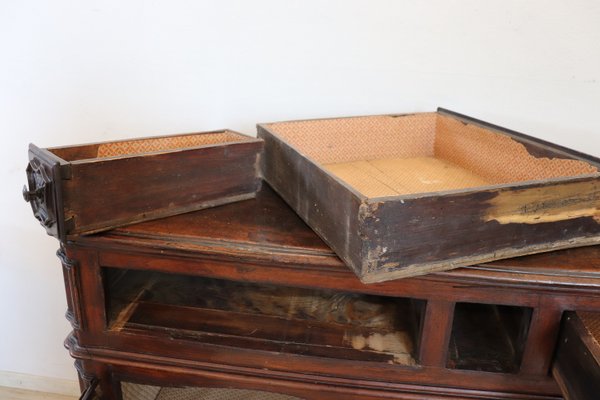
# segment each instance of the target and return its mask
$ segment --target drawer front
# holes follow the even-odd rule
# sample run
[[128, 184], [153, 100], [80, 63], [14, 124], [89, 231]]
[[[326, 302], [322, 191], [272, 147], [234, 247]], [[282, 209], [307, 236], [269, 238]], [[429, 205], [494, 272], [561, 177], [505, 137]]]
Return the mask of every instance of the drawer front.
[[559, 385], [564, 396], [568, 400], [596, 400], [600, 394], [600, 313], [576, 312], [569, 312], [564, 317], [562, 330], [557, 349], [552, 373]]

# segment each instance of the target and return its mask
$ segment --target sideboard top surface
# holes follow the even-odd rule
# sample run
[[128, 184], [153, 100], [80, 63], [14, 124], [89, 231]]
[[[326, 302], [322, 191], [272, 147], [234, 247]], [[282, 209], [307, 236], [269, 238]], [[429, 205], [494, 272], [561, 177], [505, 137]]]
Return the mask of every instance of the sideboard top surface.
[[[263, 183], [263, 189], [258, 193], [256, 198], [222, 206], [119, 228], [100, 234], [79, 237], [69, 244], [102, 249], [124, 250], [131, 249], [164, 255], [184, 255], [190, 257], [203, 257], [250, 260], [255, 264], [279, 264], [286, 268], [320, 269], [336, 274], [354, 275], [333, 252], [294, 212], [272, 189]], [[483, 283], [499, 283], [571, 286], [586, 287], [600, 287], [600, 246], [589, 246], [497, 261], [408, 279], [454, 281], [475, 281]]]

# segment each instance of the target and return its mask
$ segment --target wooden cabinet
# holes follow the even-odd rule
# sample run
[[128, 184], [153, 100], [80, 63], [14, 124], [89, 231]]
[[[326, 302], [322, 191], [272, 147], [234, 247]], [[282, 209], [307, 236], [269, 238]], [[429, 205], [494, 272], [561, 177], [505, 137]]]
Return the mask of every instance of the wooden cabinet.
[[600, 247], [588, 247], [507, 260], [418, 277], [364, 285], [268, 186], [255, 199], [116, 229], [105, 233], [74, 238], [63, 245], [59, 253], [63, 266], [69, 307], [67, 314], [74, 330], [65, 343], [76, 362], [84, 389], [97, 380], [102, 399], [121, 399], [122, 385], [221, 388], [268, 392], [304, 399], [439, 399], [457, 398], [548, 399], [561, 398], [561, 392], [550, 371], [565, 310], [600, 311]]

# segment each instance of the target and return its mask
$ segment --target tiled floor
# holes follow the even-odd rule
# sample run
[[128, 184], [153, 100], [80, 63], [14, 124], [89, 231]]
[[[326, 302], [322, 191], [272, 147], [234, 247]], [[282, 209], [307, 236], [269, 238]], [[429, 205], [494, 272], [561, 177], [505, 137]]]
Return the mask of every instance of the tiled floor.
[[18, 389], [4, 387], [0, 387], [0, 399], [3, 400], [76, 400], [76, 397], [66, 396], [40, 392]]

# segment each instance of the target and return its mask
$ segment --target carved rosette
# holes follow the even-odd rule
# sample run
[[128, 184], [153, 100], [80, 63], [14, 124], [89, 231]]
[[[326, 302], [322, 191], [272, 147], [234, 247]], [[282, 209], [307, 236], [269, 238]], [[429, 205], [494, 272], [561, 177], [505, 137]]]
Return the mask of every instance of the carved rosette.
[[49, 235], [59, 237], [57, 214], [56, 210], [57, 206], [53, 190], [54, 182], [53, 184], [55, 166], [42, 162], [37, 157], [32, 157], [26, 169], [27, 179], [28, 184], [24, 186], [22, 192], [24, 200], [30, 203], [34, 216], [46, 230]]
[[65, 315], [66, 319], [70, 322], [74, 330], [78, 330], [83, 329], [83, 322], [81, 306], [80, 284], [78, 262], [68, 257], [62, 244], [56, 253], [63, 267], [63, 273], [66, 291], [68, 308]]

